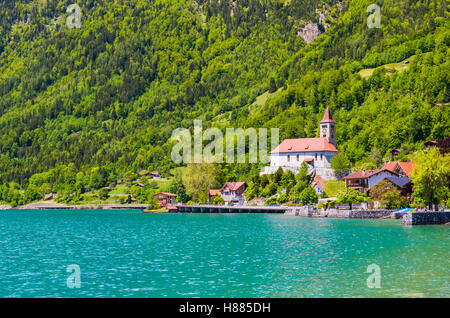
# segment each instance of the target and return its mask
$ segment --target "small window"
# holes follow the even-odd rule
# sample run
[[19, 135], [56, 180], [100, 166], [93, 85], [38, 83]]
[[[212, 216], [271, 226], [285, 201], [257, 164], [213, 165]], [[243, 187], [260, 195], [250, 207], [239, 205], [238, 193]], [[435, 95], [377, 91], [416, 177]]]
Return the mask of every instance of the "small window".
[[318, 156], [316, 152], [315, 156], [315, 160], [317, 160]]
[[323, 160], [323, 154], [321, 152], [320, 159]]
[[299, 155], [297, 153], [296, 158], [298, 162], [299, 160]]
[[287, 160], [289, 163], [290, 161], [290, 155], [288, 155]]

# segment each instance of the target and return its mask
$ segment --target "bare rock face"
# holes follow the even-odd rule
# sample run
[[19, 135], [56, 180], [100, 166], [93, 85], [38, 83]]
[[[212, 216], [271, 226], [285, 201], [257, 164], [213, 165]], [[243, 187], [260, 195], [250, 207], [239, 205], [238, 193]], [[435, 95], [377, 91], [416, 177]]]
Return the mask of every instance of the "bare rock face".
[[304, 40], [308, 44], [312, 42], [322, 33], [319, 28], [319, 25], [316, 23], [309, 22], [303, 29], [297, 32], [297, 36], [301, 36]]

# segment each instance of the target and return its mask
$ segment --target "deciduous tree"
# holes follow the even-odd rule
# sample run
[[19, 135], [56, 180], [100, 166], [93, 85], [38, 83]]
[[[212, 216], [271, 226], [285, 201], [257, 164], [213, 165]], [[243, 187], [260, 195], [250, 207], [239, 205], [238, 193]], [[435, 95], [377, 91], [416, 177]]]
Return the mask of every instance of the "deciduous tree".
[[189, 196], [192, 196], [192, 201], [206, 203], [209, 195], [208, 190], [222, 186], [218, 184], [217, 179], [220, 174], [220, 169], [217, 164], [201, 163], [191, 163], [193, 164], [188, 164], [183, 174], [183, 181], [186, 187], [186, 191]]
[[350, 162], [345, 154], [341, 153], [332, 158], [330, 163], [335, 175], [338, 179], [340, 179], [346, 175], [350, 168]]
[[340, 203], [348, 203], [350, 208], [351, 211], [353, 203], [359, 203], [366, 202], [368, 198], [366, 194], [352, 188], [347, 188], [347, 190], [338, 196], [337, 202]]
[[431, 209], [434, 204], [437, 210], [437, 205], [443, 201], [448, 200], [450, 192], [450, 155], [448, 154], [442, 155], [437, 148], [433, 148], [426, 151], [421, 151], [415, 154], [415, 160], [418, 164], [414, 169], [412, 173], [411, 178], [414, 188], [413, 196], [418, 202], [426, 205]]

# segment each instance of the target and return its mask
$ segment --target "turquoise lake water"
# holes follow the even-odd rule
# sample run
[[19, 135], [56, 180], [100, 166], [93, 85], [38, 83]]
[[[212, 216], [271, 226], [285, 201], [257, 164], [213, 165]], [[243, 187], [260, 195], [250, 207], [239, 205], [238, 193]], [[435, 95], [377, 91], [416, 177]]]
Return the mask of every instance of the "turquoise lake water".
[[[81, 210], [48, 211], [5, 210], [0, 212], [0, 297], [450, 297], [450, 226], [427, 226], [405, 227], [397, 220], [360, 220], [316, 219], [279, 215], [234, 214], [142, 214], [138, 211]], [[367, 278], [373, 273], [365, 273], [370, 264], [377, 264], [381, 271], [381, 288], [367, 288]], [[80, 267], [81, 288], [68, 288], [67, 280], [70, 275], [66, 267], [74, 263]]]

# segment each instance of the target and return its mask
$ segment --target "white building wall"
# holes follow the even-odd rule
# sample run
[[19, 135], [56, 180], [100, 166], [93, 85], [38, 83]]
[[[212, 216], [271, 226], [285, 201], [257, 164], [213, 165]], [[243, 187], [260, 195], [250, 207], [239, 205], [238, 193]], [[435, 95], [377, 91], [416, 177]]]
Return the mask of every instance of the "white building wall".
[[[300, 167], [305, 159], [314, 159], [314, 167], [319, 168], [331, 168], [330, 164], [331, 158], [337, 155], [333, 152], [299, 152], [295, 153], [278, 153], [270, 155], [270, 166], [275, 167], [289, 166]], [[288, 156], [290, 156], [290, 160], [288, 162]], [[298, 154], [298, 159], [296, 158]], [[317, 154], [317, 159], [315, 158]]]
[[[325, 180], [335, 179], [334, 173], [330, 166], [331, 159], [337, 154], [333, 152], [296, 152], [294, 153], [275, 153], [270, 155], [270, 166], [264, 167], [260, 175], [266, 174], [270, 174], [274, 173], [281, 167], [285, 172], [288, 170], [292, 171], [295, 174], [299, 172], [301, 166], [305, 159], [313, 159], [313, 170]], [[290, 156], [290, 160], [288, 162], [288, 155]], [[315, 158], [317, 153], [317, 159]], [[298, 154], [298, 160], [296, 159]]]

